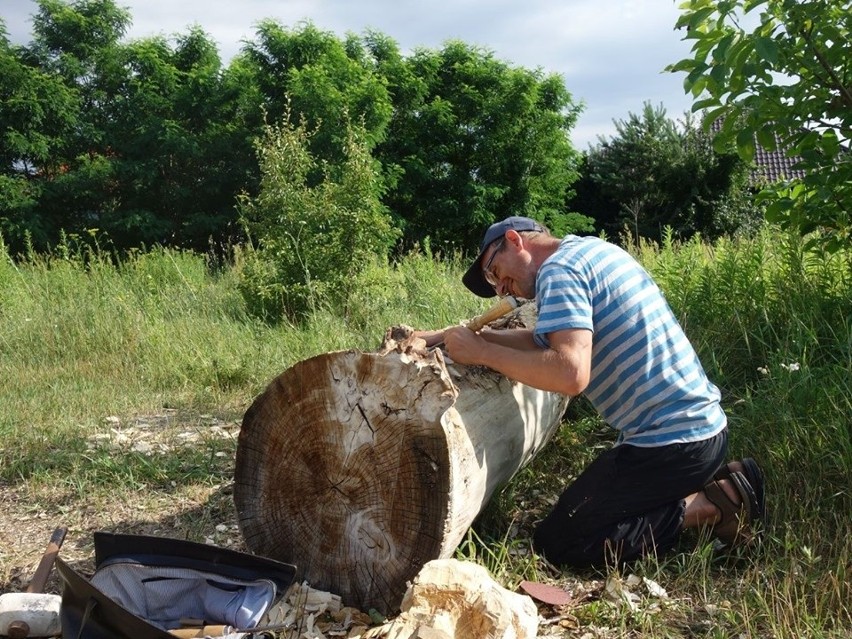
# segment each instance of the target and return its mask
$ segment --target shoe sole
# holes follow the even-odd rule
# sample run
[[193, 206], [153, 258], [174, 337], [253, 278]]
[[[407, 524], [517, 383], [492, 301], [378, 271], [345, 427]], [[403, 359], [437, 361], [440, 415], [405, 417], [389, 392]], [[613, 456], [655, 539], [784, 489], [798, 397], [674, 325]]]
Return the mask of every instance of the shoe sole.
[[754, 491], [757, 507], [757, 511], [754, 515], [756, 520], [764, 521], [765, 517], [765, 483], [763, 473], [756, 462], [753, 458], [748, 457], [741, 460], [743, 471], [742, 473]]
[[[732, 472], [740, 472], [750, 485], [753, 491], [755, 499], [756, 511], [753, 515], [754, 520], [764, 521], [765, 517], [765, 483], [763, 473], [754, 458], [746, 457], [736, 462], [732, 462], [724, 466], [715, 474], [714, 479], [730, 479]], [[735, 471], [731, 469], [731, 465], [737, 463], [741, 466], [742, 470]]]

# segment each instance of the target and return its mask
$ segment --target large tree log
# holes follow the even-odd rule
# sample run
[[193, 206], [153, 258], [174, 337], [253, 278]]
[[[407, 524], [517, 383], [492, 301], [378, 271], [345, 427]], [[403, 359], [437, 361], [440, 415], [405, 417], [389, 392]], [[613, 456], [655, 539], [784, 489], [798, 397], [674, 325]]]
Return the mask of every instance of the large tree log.
[[298, 363], [279, 375], [253, 403], [243, 419], [236, 458], [234, 498], [241, 530], [250, 551], [296, 565], [313, 587], [339, 594], [345, 604], [390, 614], [398, 609], [408, 583], [429, 560], [450, 557], [489, 498], [543, 447], [559, 426], [568, 398], [516, 383], [488, 369], [447, 363], [439, 350], [426, 351], [423, 341], [410, 338], [399, 343], [391, 339], [380, 353], [346, 351], [323, 354]]

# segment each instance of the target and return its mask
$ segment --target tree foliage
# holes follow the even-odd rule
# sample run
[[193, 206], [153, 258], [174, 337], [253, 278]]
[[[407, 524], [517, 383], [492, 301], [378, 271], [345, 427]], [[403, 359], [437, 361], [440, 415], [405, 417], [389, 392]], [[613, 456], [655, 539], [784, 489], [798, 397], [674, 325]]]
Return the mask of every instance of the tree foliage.
[[697, 98], [692, 110], [708, 110], [709, 119], [725, 119], [717, 141], [717, 149], [735, 144], [740, 155], [748, 161], [753, 157], [755, 140], [768, 149], [775, 148], [775, 133], [792, 155], [802, 157], [799, 167], [807, 171], [804, 178], [770, 186], [763, 195], [768, 203], [767, 218], [804, 233], [822, 230], [816, 239], [832, 249], [852, 242], [852, 157], [848, 146], [852, 133], [852, 15], [848, 0], [687, 0], [677, 26], [687, 30], [685, 38], [693, 41], [693, 57], [676, 62], [668, 69], [686, 73], [685, 88]]
[[67, 137], [72, 134], [78, 107], [74, 94], [57, 76], [24, 62], [20, 50], [11, 46], [4, 32], [0, 31], [0, 125], [0, 232], [15, 246], [20, 246], [28, 235], [40, 243], [49, 237], [51, 221], [45, 218], [37, 205], [42, 196], [42, 189], [36, 178], [39, 174], [55, 175], [60, 171], [63, 146]]
[[[256, 38], [245, 45], [243, 62], [259, 90], [267, 117], [271, 122], [280, 119], [287, 112], [298, 113], [315, 132], [309, 141], [313, 152], [326, 159], [339, 159], [348, 134], [343, 123], [350, 114], [356, 114], [362, 120], [366, 143], [371, 147], [383, 137], [393, 107], [382, 77], [374, 72], [372, 65], [358, 38], [350, 35], [344, 43], [331, 32], [321, 30], [308, 21], [297, 28], [287, 28], [272, 20], [264, 20], [258, 27]], [[254, 116], [260, 120], [263, 115], [259, 108]]]
[[617, 235], [627, 228], [633, 236], [660, 240], [665, 228], [670, 228], [680, 237], [689, 237], [697, 233], [711, 238], [751, 226], [757, 216], [747, 189], [748, 166], [733, 155], [713, 152], [710, 137], [689, 117], [681, 125], [666, 116], [665, 108], [646, 103], [641, 114], [630, 113], [627, 119], [615, 122], [616, 134], [609, 139], [599, 138], [599, 143], [587, 152], [581, 170], [583, 177], [576, 187], [577, 195], [571, 202], [572, 206], [595, 219], [601, 229]]
[[447, 43], [440, 51], [420, 49], [405, 62], [388, 42], [373, 37], [369, 45], [387, 79], [395, 108], [386, 141], [375, 152], [388, 170], [397, 170], [399, 179], [388, 195], [388, 204], [402, 225], [408, 242], [419, 242], [428, 235], [435, 246], [475, 249], [486, 226], [507, 215], [527, 215], [545, 222], [557, 233], [570, 230], [564, 208], [567, 190], [576, 177], [577, 156], [567, 136], [580, 111], [559, 77], [512, 66], [495, 59], [491, 53], [458, 41]]
[[[80, 0], [71, 4], [57, 0], [40, 0], [31, 44], [18, 50], [18, 61], [30, 77], [49, 83], [47, 98], [35, 95], [29, 108], [47, 110], [52, 116], [47, 124], [34, 120], [39, 135], [52, 131], [48, 151], [36, 155], [18, 147], [5, 156], [2, 169], [9, 179], [27, 184], [25, 192], [34, 193], [29, 221], [10, 235], [10, 243], [19, 248], [24, 232], [30, 234], [37, 249], [56, 242], [61, 229], [76, 235], [95, 228], [106, 233], [119, 248], [157, 243], [206, 248], [210, 234], [221, 234], [234, 219], [234, 194], [246, 184], [244, 162], [233, 158], [252, 157], [251, 137], [235, 131], [233, 115], [215, 44], [198, 27], [177, 38], [175, 47], [161, 37], [121, 42], [131, 17], [111, 0]], [[12, 120], [15, 132], [26, 130]]]
[[572, 230], [589, 220], [566, 212], [565, 201], [576, 175], [576, 155], [567, 136], [579, 112], [560, 77], [511, 66], [485, 51], [454, 41], [437, 51], [423, 49], [406, 58], [393, 40], [377, 32], [338, 37], [307, 22], [290, 28], [267, 19], [226, 68], [222, 64], [214, 41], [198, 26], [176, 36], [124, 40], [131, 16], [113, 0], [38, 0], [32, 43], [13, 48], [0, 33], [0, 85], [3, 126], [0, 153], [0, 228], [14, 254], [30, 241], [38, 251], [58, 243], [60, 231], [85, 238], [93, 228], [107, 234], [117, 249], [159, 244], [197, 249], [241, 239], [236, 197], [258, 195], [262, 177], [254, 144], [267, 136], [265, 127], [291, 113], [313, 133], [304, 140], [314, 161], [305, 186], [314, 187], [327, 179], [326, 168], [347, 165], [348, 119], [359, 122], [359, 141], [375, 160], [380, 196], [409, 247], [430, 236], [433, 247], [475, 249], [483, 229], [497, 218], [512, 214], [530, 215], [546, 222], [556, 233]]

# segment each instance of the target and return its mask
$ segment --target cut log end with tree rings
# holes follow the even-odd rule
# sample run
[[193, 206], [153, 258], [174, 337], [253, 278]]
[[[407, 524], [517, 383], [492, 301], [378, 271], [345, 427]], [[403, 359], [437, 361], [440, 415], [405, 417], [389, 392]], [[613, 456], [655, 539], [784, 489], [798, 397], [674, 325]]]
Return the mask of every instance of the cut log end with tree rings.
[[388, 601], [388, 591], [401, 597], [407, 583], [427, 561], [439, 554], [447, 515], [448, 453], [440, 417], [455, 399], [451, 383], [432, 366], [392, 366], [394, 358], [351, 352], [318, 356], [298, 364], [278, 377], [254, 403], [243, 420], [236, 462], [235, 497], [241, 529], [252, 552], [296, 564], [313, 587], [335, 592], [362, 609], [392, 610], [396, 602]]

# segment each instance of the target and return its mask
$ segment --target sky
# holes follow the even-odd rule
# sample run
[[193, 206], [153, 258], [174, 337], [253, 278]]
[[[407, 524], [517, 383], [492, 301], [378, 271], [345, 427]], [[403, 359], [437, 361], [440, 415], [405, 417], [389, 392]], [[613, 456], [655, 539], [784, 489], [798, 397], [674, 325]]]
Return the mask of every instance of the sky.
[[[626, 120], [630, 113], [641, 113], [644, 102], [665, 106], [669, 118], [680, 119], [692, 104], [682, 87], [683, 73], [664, 73], [665, 66], [689, 56], [692, 43], [682, 40], [684, 32], [673, 29], [679, 14], [676, 0], [436, 0], [416, 2], [412, 0], [117, 0], [117, 4], [130, 10], [132, 24], [126, 37], [132, 39], [160, 35], [170, 38], [197, 24], [217, 43], [220, 56], [225, 64], [238, 52], [244, 41], [253, 39], [257, 23], [269, 17], [290, 28], [308, 19], [318, 28], [342, 37], [349, 33], [362, 34], [370, 28], [394, 39], [405, 55], [419, 47], [439, 50], [447, 40], [458, 39], [492, 52], [494, 57], [513, 65], [561, 75], [575, 101], [584, 103], [584, 110], [570, 136], [578, 151], [616, 134], [614, 120]], [[38, 10], [34, 0], [0, 0], [0, 12], [11, 42], [24, 45], [31, 40], [32, 15]]]

